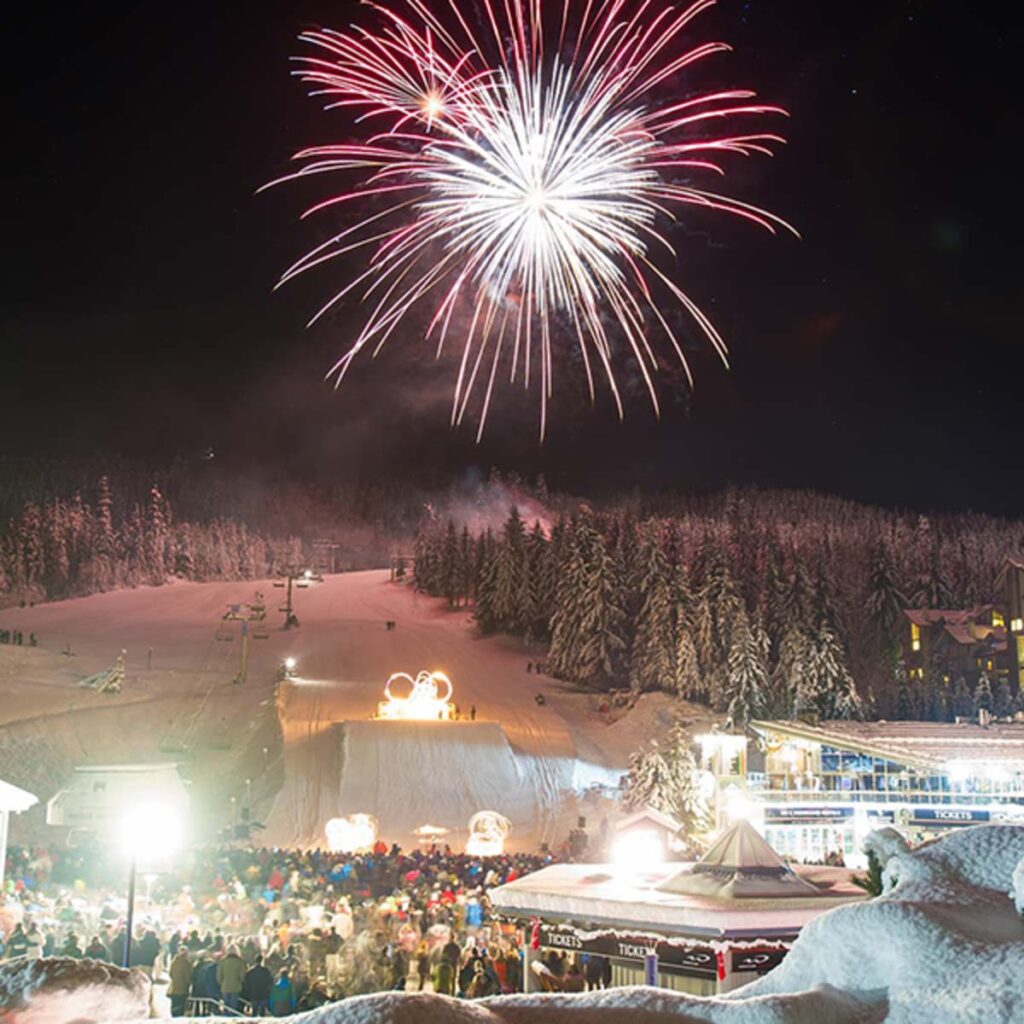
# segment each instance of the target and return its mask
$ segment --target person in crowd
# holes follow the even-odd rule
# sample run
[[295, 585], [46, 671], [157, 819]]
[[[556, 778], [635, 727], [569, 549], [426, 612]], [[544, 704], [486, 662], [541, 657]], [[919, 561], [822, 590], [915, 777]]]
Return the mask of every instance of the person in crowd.
[[61, 956], [77, 959], [82, 959], [84, 954], [79, 944], [78, 938], [74, 932], [70, 932], [67, 936], [63, 946], [60, 952]]
[[565, 975], [562, 981], [562, 990], [571, 993], [583, 992], [585, 988], [585, 980], [578, 962], [574, 960], [569, 966]]
[[167, 990], [167, 995], [170, 1001], [172, 1018], [184, 1016], [192, 984], [193, 968], [187, 948], [181, 945], [170, 962], [169, 973], [170, 978]]
[[110, 944], [110, 956], [113, 963], [118, 966], [123, 966], [124, 962], [125, 947], [127, 936], [125, 929], [121, 928], [115, 935]]
[[272, 1014], [277, 1017], [291, 1015], [296, 1010], [297, 1002], [294, 986], [287, 969], [283, 969], [272, 989], [270, 999], [270, 1009]]
[[[135, 948], [137, 952], [138, 964], [150, 978], [154, 978], [155, 965], [161, 949], [161, 943], [154, 930], [147, 929]], [[133, 955], [133, 964], [137, 958]]]
[[586, 985], [586, 989], [589, 991], [597, 990], [603, 987], [604, 958], [595, 954], [588, 954], [584, 968], [584, 977]]
[[85, 957], [96, 961], [105, 962], [109, 962], [110, 956], [106, 946], [100, 939], [98, 935], [93, 935], [88, 946], [85, 951]]
[[230, 1010], [237, 1011], [239, 1007], [239, 1001], [247, 971], [246, 965], [239, 953], [237, 947], [232, 945], [216, 966], [216, 977], [223, 1001]]
[[194, 967], [192, 977], [192, 996], [197, 999], [210, 1000], [220, 1002], [221, 994], [217, 978], [217, 963], [204, 951], [200, 955]]
[[253, 964], [246, 973], [242, 989], [242, 998], [251, 1004], [253, 1015], [257, 1017], [268, 1015], [271, 994], [274, 984], [273, 976], [263, 962], [262, 956], [257, 953]]
[[449, 996], [455, 996], [455, 988], [456, 974], [455, 969], [450, 960], [442, 956], [434, 967], [432, 979], [433, 992]]
[[25, 933], [27, 946], [26, 951], [26, 956], [31, 959], [40, 959], [43, 955], [43, 948], [45, 943], [45, 939], [41, 931], [36, 923], [31, 921]]
[[7, 959], [14, 959], [26, 956], [29, 944], [23, 925], [19, 921], [8, 938], [6, 944], [6, 955]]
[[416, 962], [418, 981], [418, 990], [423, 991], [430, 976], [430, 961], [428, 949], [425, 942], [421, 942], [417, 950], [416, 957]]

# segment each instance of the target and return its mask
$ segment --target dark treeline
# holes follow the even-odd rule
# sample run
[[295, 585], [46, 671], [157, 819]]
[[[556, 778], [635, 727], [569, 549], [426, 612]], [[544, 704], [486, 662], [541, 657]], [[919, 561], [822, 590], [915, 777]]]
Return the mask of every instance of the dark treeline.
[[162, 583], [171, 576], [195, 581], [262, 578], [309, 558], [312, 540], [322, 538], [339, 542], [338, 568], [385, 567], [398, 536], [410, 536], [423, 509], [423, 495], [411, 495], [395, 484], [344, 480], [334, 483], [297, 482], [286, 477], [259, 477], [237, 473], [212, 458], [178, 461], [158, 471], [130, 462], [1, 461], [0, 475], [0, 605], [85, 595], [125, 586]]
[[300, 564], [304, 550], [299, 538], [272, 538], [231, 519], [200, 523], [177, 520], [171, 505], [156, 483], [151, 485], [146, 503], [134, 502], [119, 509], [107, 477], [102, 476], [97, 483], [94, 496], [88, 502], [79, 491], [71, 499], [53, 498], [41, 504], [30, 501], [0, 537], [0, 594], [9, 600], [32, 601], [54, 599], [146, 584], [161, 584], [171, 576], [188, 580], [249, 579], [265, 577], [286, 566]]
[[554, 675], [592, 687], [628, 686], [639, 691], [661, 689], [703, 702], [741, 722], [758, 715], [788, 717], [803, 715], [949, 718], [971, 711], [979, 697], [936, 665], [927, 679], [909, 684], [900, 669], [898, 635], [904, 607], [967, 607], [988, 600], [1003, 557], [1024, 551], [1024, 524], [974, 515], [929, 518], [885, 511], [803, 492], [728, 492], [714, 497], [660, 499], [656, 516], [636, 500], [564, 514], [548, 527], [524, 522], [514, 508], [501, 528], [475, 534], [451, 521], [430, 520], [417, 535], [414, 580], [419, 590], [446, 598], [453, 607], [471, 603], [482, 632], [505, 632], [549, 645], [548, 668]]

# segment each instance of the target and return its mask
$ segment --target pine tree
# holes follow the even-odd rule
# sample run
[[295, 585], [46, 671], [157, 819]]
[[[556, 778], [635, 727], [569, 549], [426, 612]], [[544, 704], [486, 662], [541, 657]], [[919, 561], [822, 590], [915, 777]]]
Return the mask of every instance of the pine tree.
[[674, 675], [674, 688], [676, 693], [690, 701], [705, 698], [703, 679], [701, 675], [699, 655], [693, 633], [692, 612], [693, 601], [688, 584], [686, 566], [680, 566], [675, 574], [674, 613], [675, 641], [676, 641]]
[[876, 641], [882, 651], [894, 651], [897, 645], [897, 627], [903, 620], [902, 610], [908, 605], [906, 599], [896, 584], [894, 570], [888, 549], [883, 543], [879, 543], [872, 553], [866, 606], [869, 618], [875, 633]]
[[971, 692], [963, 675], [959, 675], [954, 683], [953, 696], [953, 704], [954, 716], [968, 718], [973, 714], [973, 702]]
[[907, 721], [919, 720], [919, 715], [915, 691], [906, 671], [904, 664], [901, 660], [896, 666], [896, 716], [898, 720]]
[[488, 532], [479, 548], [480, 569], [477, 582], [474, 615], [480, 630], [485, 634], [493, 632], [500, 628], [500, 620], [495, 599], [497, 575], [497, 546]]
[[734, 617], [727, 662], [728, 672], [725, 693], [729, 719], [733, 726], [744, 726], [750, 719], [758, 716], [763, 709], [767, 679], [761, 646], [755, 633], [751, 628], [746, 611], [740, 606]]
[[993, 714], [999, 718], [1007, 718], [1012, 716], [1014, 709], [1014, 701], [1009, 683], [1006, 678], [1002, 678], [999, 682], [994, 695]]
[[812, 646], [812, 670], [816, 678], [819, 710], [825, 718], [857, 718], [862, 714], [862, 704], [853, 679], [848, 669], [844, 650], [837, 634], [827, 626], [823, 624]]
[[709, 825], [708, 804], [701, 785], [701, 772], [689, 747], [689, 740], [678, 722], [670, 731], [663, 746], [654, 741], [631, 756], [624, 805], [627, 810], [634, 811], [648, 807], [674, 817], [680, 824], [682, 833], [688, 835], [705, 832]]
[[530, 639], [537, 640], [547, 638], [550, 618], [554, 602], [556, 579], [553, 546], [547, 539], [539, 522], [535, 522], [527, 541], [527, 570], [528, 594], [527, 633]]
[[[789, 624], [786, 628], [778, 648], [778, 658], [770, 678], [770, 684], [766, 704], [766, 713], [774, 717], [785, 718], [799, 714], [797, 692], [802, 680], [808, 677], [811, 670], [809, 664], [810, 652], [808, 639], [803, 629], [795, 624]], [[801, 697], [802, 702], [807, 702], [808, 698], [805, 692]]]
[[638, 615], [630, 662], [630, 685], [636, 691], [672, 689], [675, 677], [677, 650], [673, 620], [672, 596], [669, 578], [669, 568], [657, 537], [651, 537], [646, 545], [644, 573], [641, 584], [642, 603]]
[[548, 662], [556, 675], [591, 685], [607, 685], [615, 677], [618, 660], [624, 646], [621, 633], [623, 614], [616, 604], [618, 588], [611, 557], [588, 509], [572, 525], [565, 564], [558, 581], [555, 612], [552, 617], [552, 639]]
[[439, 574], [440, 596], [445, 598], [450, 608], [455, 608], [459, 601], [463, 583], [459, 551], [458, 537], [453, 519], [449, 519], [446, 526], [440, 557]]
[[475, 556], [473, 539], [467, 526], [464, 525], [459, 538], [458, 563], [458, 591], [463, 603], [467, 603], [474, 599], [475, 577]]
[[150, 490], [145, 542], [150, 575], [153, 583], [158, 584], [163, 582], [167, 574], [166, 551], [169, 529], [169, 510], [166, 502], [155, 481]]
[[980, 675], [974, 691], [973, 702], [973, 711], [975, 715], [982, 709], [991, 712], [994, 701], [990, 681], [988, 675], [983, 671]]

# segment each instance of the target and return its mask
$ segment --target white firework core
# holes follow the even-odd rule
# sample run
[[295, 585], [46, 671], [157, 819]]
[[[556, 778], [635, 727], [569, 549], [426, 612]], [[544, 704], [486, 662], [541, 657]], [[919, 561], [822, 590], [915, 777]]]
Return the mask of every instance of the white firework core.
[[728, 48], [716, 42], [687, 49], [679, 44], [684, 27], [714, 0], [700, 0], [681, 10], [649, 0], [588, 0], [581, 18], [571, 19], [567, 0], [558, 17], [543, 18], [539, 0], [485, 0], [484, 10], [493, 38], [478, 38], [453, 0], [445, 19], [427, 9], [423, 0], [407, 0], [408, 17], [391, 7], [371, 3], [384, 23], [380, 31], [310, 32], [301, 38], [327, 51], [328, 58], [303, 58], [300, 75], [333, 105], [357, 110], [360, 122], [379, 126], [362, 142], [316, 147], [297, 154], [303, 168], [281, 180], [334, 171], [362, 173], [360, 186], [314, 206], [309, 214], [351, 201], [369, 204], [373, 211], [298, 261], [281, 281], [362, 247], [373, 247], [368, 267], [332, 297], [314, 320], [357, 288], [371, 308], [365, 326], [332, 370], [339, 382], [358, 353], [368, 347], [376, 353], [418, 303], [429, 300], [434, 311], [429, 329], [440, 353], [453, 333], [457, 309], [462, 349], [452, 408], [452, 423], [462, 422], [474, 394], [482, 394], [478, 435], [483, 430], [499, 367], [526, 385], [539, 376], [542, 438], [552, 389], [554, 332], [578, 345], [592, 399], [599, 368], [622, 416], [622, 403], [612, 361], [616, 344], [625, 344], [639, 367], [657, 412], [655, 336], [663, 336], [690, 377], [683, 349], [658, 306], [665, 297], [690, 313], [724, 361], [725, 347], [714, 326], [655, 259], [675, 256], [663, 229], [681, 206], [697, 206], [738, 215], [770, 229], [787, 224], [765, 211], [689, 184], [695, 173], [725, 173], [717, 161], [727, 154], [769, 153], [774, 134], [703, 135], [710, 123], [785, 111], [751, 102], [753, 93], [733, 89], [677, 101], [677, 84], [690, 64]]

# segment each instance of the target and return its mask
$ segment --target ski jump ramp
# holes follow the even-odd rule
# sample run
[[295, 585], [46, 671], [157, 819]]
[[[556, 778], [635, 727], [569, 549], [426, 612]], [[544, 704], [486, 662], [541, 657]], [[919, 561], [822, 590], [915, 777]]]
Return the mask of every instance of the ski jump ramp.
[[362, 720], [335, 722], [285, 753], [285, 779], [269, 817], [264, 841], [279, 846], [324, 846], [324, 828], [328, 819], [358, 813], [372, 814], [378, 821], [380, 839], [408, 848], [415, 843], [411, 833], [426, 823], [451, 830], [447, 840], [460, 849], [466, 839], [468, 820], [479, 810], [495, 810], [509, 819], [513, 827], [508, 844], [509, 849], [536, 849], [540, 842], [550, 841], [566, 788], [571, 788], [571, 765], [564, 766], [568, 775], [543, 759], [515, 752], [499, 722]]

